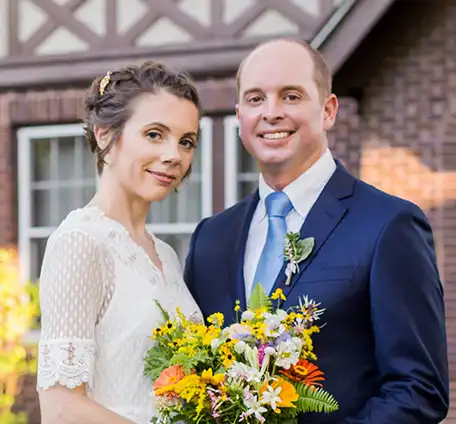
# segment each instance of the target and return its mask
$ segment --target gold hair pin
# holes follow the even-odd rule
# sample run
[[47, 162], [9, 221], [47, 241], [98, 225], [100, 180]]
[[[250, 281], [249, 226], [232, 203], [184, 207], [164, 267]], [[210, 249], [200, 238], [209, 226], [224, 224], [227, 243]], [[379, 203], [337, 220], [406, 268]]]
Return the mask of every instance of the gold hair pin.
[[104, 93], [107, 85], [109, 84], [111, 75], [113, 73], [110, 71], [108, 71], [101, 81], [99, 87], [99, 92], [102, 97]]

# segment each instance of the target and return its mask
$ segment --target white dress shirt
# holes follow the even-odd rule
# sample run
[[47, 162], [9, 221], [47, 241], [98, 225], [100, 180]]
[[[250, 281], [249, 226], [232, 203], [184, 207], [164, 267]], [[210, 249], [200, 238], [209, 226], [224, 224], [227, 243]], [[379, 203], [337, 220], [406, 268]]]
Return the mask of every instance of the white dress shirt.
[[[293, 208], [286, 218], [287, 232], [299, 232], [309, 212], [313, 206], [327, 183], [336, 169], [336, 164], [328, 148], [319, 160], [295, 180], [283, 189], [292, 202]], [[260, 199], [252, 219], [250, 226], [247, 240], [244, 264], [244, 274], [246, 297], [248, 299], [253, 285], [253, 281], [260, 258], [266, 240], [268, 228], [268, 221], [265, 206], [265, 198], [274, 191], [265, 181], [260, 173], [259, 180], [259, 193]]]

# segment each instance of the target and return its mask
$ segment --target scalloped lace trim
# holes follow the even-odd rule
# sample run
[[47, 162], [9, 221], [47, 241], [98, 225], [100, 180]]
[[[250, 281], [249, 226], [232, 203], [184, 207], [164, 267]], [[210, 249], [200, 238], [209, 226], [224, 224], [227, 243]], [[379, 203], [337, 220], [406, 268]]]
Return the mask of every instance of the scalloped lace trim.
[[73, 340], [60, 340], [44, 341], [39, 343], [38, 375], [37, 376], [37, 388], [43, 389], [47, 389], [57, 384], [73, 389], [87, 383], [90, 389], [93, 389], [93, 371], [95, 360], [95, 344], [93, 340], [83, 339], [75, 339]]

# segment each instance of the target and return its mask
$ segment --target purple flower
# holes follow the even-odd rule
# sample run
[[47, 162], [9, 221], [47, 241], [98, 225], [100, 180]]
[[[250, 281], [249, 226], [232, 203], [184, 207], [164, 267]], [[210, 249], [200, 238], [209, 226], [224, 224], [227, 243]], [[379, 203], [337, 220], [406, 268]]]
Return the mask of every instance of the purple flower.
[[291, 336], [289, 332], [284, 332], [286, 333], [282, 333], [280, 336], [275, 339], [274, 346], [275, 348], [279, 343], [284, 342], [285, 342], [291, 339]]
[[266, 344], [263, 344], [259, 346], [258, 351], [259, 364], [260, 368], [262, 366], [265, 355], [265, 349], [270, 345]]

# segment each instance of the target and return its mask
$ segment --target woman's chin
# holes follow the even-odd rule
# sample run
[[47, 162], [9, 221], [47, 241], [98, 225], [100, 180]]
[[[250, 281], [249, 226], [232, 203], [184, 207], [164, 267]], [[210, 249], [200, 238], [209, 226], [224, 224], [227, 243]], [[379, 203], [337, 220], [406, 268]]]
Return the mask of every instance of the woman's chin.
[[153, 189], [153, 190], [149, 189], [141, 196], [145, 201], [150, 203], [155, 202], [159, 202], [164, 200], [172, 193], [173, 189], [173, 187], [169, 186], [170, 187], [161, 186]]

